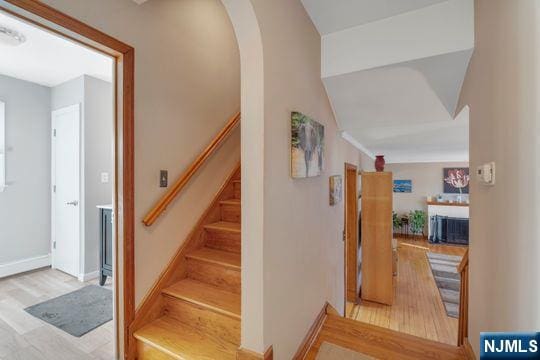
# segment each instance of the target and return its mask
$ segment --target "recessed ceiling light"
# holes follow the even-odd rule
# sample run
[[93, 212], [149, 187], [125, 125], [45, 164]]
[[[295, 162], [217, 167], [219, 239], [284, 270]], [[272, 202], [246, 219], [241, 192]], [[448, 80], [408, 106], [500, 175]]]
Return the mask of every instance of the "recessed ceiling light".
[[17, 46], [23, 44], [26, 40], [25, 36], [21, 33], [12, 29], [5, 27], [0, 25], [0, 43], [13, 46]]

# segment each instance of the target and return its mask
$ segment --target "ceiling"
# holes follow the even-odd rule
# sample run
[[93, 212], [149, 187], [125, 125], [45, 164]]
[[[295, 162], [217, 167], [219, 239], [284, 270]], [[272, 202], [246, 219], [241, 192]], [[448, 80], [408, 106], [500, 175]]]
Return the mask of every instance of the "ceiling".
[[334, 32], [375, 21], [442, 2], [447, 0], [336, 0], [332, 1], [326, 0], [302, 0], [303, 4], [321, 35], [325, 35]]
[[0, 74], [50, 87], [57, 85], [85, 74], [107, 81], [112, 81], [113, 69], [113, 59], [68, 40], [61, 38], [46, 31], [23, 22], [0, 11], [0, 26], [4, 26], [22, 33], [26, 38], [26, 42], [18, 46], [12, 46], [0, 43]]
[[383, 154], [389, 163], [456, 161], [468, 161], [468, 141], [469, 127], [468, 110], [456, 109], [466, 71], [474, 48], [474, 4], [472, 0], [421, 1], [397, 0], [343, 0], [339, 1], [313, 0], [303, 0], [305, 6], [322, 35], [321, 76], [331, 102], [339, 128], [347, 140], [371, 157]]

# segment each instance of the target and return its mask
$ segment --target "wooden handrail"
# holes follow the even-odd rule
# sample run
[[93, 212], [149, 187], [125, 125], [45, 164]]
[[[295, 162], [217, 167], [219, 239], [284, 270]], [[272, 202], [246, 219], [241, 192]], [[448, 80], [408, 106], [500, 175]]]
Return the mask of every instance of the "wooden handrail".
[[463, 256], [461, 261], [457, 268], [458, 273], [462, 273], [465, 269], [466, 266], [468, 266], [469, 260], [469, 250], [468, 248]]
[[147, 226], [151, 226], [166, 209], [168, 206], [184, 188], [193, 176], [208, 159], [219, 147], [239, 123], [241, 117], [240, 113], [236, 113], [233, 117], [229, 119], [225, 126], [214, 138], [211, 142], [197, 158], [193, 162], [161, 199], [156, 204], [143, 220], [143, 223]]
[[460, 274], [460, 297], [459, 310], [458, 329], [458, 333], [457, 346], [464, 346], [465, 340], [468, 336], [468, 302], [469, 296], [468, 292], [469, 286], [469, 249], [467, 249], [457, 269]]

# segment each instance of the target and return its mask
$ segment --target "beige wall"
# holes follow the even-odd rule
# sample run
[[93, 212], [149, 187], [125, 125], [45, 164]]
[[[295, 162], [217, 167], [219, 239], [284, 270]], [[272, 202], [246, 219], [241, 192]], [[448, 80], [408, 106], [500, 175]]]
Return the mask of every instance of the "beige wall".
[[[405, 163], [403, 164], [387, 164], [385, 170], [393, 173], [393, 179], [398, 180], [412, 180], [412, 193], [394, 193], [393, 200], [393, 210], [399, 214], [407, 214], [412, 210], [423, 210], [427, 212], [426, 196], [431, 196], [435, 197], [441, 193], [445, 199], [457, 200], [457, 195], [443, 194], [443, 169], [447, 167], [469, 167], [468, 163]], [[463, 199], [469, 197], [464, 194]]]
[[[329, 176], [344, 173], [344, 162], [360, 165], [360, 153], [341, 138], [321, 79], [320, 56], [320, 37], [299, 0], [251, 0], [260, 26], [264, 52], [264, 94], [265, 98], [264, 147], [264, 346], [273, 345], [275, 359], [291, 359], [326, 300], [342, 311], [344, 306], [343, 269], [343, 247], [342, 236], [344, 217], [343, 202], [333, 207], [329, 205]], [[307, 179], [292, 179], [290, 175], [290, 111], [303, 112], [325, 125], [326, 161], [325, 170], [321, 176]]]
[[540, 251], [538, 226], [540, 193], [538, 189], [540, 164], [538, 104], [539, 24], [539, 2], [535, 0], [476, 0], [476, 48], [465, 80], [461, 101], [462, 105], [470, 105], [470, 158], [471, 168], [490, 161], [495, 161], [497, 169], [495, 187], [484, 187], [473, 181], [471, 189], [471, 214], [469, 338], [477, 354], [479, 349], [479, 331], [531, 331], [540, 329], [540, 314], [538, 305], [540, 301], [539, 259]]
[[135, 47], [136, 84], [135, 107], [135, 207], [136, 304], [139, 303], [207, 206], [224, 179], [240, 159], [239, 131], [226, 143], [193, 180], [177, 201], [152, 228], [144, 228], [140, 221], [164, 191], [158, 187], [159, 169], [168, 169], [170, 182], [175, 180], [240, 106], [240, 63], [237, 43], [227, 13], [219, 0], [167, 0], [151, 1], [139, 6], [131, 0], [44, 0], [49, 4]]

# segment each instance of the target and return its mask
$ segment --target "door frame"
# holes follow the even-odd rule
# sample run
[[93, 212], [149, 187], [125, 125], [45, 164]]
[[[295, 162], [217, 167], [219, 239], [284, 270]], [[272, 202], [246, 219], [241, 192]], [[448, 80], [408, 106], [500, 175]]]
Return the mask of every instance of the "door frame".
[[347, 302], [357, 303], [359, 298], [359, 294], [357, 294], [358, 282], [358, 166], [349, 163], [345, 163], [344, 170], [344, 231], [343, 235], [344, 239], [344, 283], [345, 315], [346, 317], [346, 310]]
[[0, 9], [17, 17], [63, 37], [98, 51], [115, 59], [115, 86], [114, 169], [114, 182], [115, 194], [113, 205], [116, 216], [114, 225], [115, 245], [113, 250], [115, 254], [115, 280], [114, 306], [116, 326], [116, 348], [117, 356], [132, 359], [134, 355], [134, 339], [128, 328], [135, 317], [135, 293], [134, 234], [135, 223], [134, 212], [134, 94], [135, 52], [134, 48], [115, 38], [49, 6], [38, 0], [0, 0]]
[[56, 240], [56, 186], [56, 137], [53, 130], [56, 129], [56, 125], [54, 115], [77, 109], [78, 115], [78, 160], [78, 176], [77, 180], [79, 184], [78, 214], [79, 218], [78, 231], [79, 236], [76, 242], [73, 255], [75, 259], [76, 274], [69, 274], [79, 278], [81, 271], [80, 267], [81, 263], [81, 245], [84, 238], [83, 232], [84, 226], [82, 222], [84, 218], [84, 196], [82, 196], [84, 190], [81, 186], [81, 177], [84, 175], [80, 172], [82, 167], [81, 160], [81, 107], [79, 103], [51, 111], [51, 198], [51, 255], [52, 267], [55, 268], [55, 259], [56, 247], [53, 245]]

